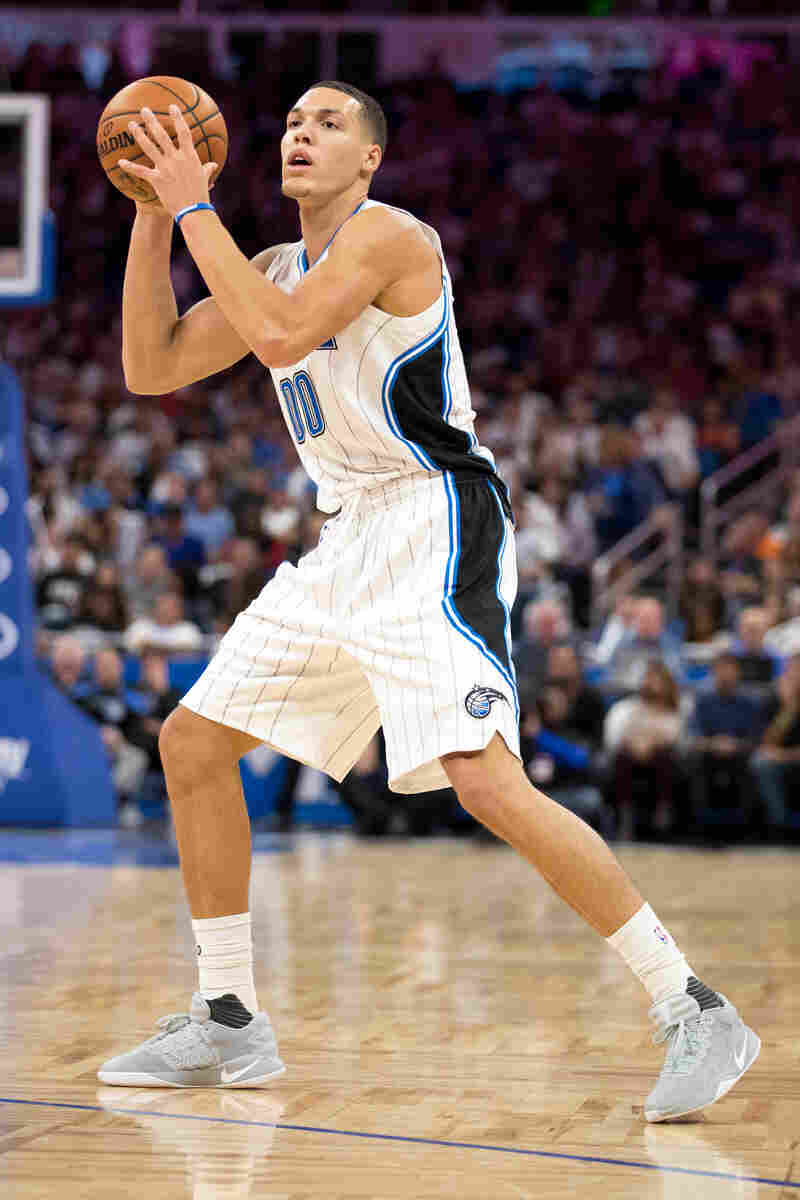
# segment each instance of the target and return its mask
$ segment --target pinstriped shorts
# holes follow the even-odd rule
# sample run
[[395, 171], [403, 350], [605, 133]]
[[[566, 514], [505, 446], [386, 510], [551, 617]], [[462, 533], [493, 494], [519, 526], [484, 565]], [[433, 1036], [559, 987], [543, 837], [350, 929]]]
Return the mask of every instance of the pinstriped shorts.
[[439, 756], [485, 748], [497, 730], [519, 757], [519, 706], [511, 654], [509, 613], [518, 586], [512, 527], [492, 483], [486, 478], [459, 479], [448, 472], [421, 474], [360, 492], [324, 525], [318, 546], [293, 565], [284, 562], [256, 599], [234, 621], [204, 673], [181, 701], [189, 710], [250, 734], [284, 754], [343, 779], [382, 724], [386, 742], [390, 785], [396, 792], [413, 793], [449, 786]]

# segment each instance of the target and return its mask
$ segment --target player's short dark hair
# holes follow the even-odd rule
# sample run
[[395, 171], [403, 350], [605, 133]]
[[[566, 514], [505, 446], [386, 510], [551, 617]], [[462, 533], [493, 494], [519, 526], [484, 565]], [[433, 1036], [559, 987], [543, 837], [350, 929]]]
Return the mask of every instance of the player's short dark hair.
[[314, 84], [313, 87], [322, 87], [337, 90], [356, 99], [362, 107], [362, 120], [367, 127], [374, 142], [379, 145], [383, 154], [387, 141], [387, 124], [385, 114], [381, 106], [377, 100], [360, 89], [346, 82], [331, 80], [324, 80]]

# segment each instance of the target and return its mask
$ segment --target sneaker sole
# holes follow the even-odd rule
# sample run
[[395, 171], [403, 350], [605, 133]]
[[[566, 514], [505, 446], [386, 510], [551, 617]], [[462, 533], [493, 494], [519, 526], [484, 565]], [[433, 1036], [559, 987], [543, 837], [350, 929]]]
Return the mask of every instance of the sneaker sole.
[[650, 1123], [656, 1123], [670, 1120], [697, 1112], [709, 1107], [728, 1093], [754, 1063], [758, 1057], [761, 1049], [761, 1040], [752, 1030], [748, 1029], [748, 1044], [750, 1051], [748, 1059], [740, 1073], [732, 1079], [723, 1080], [718, 1087], [717, 1092], [713, 1099], [704, 1104], [679, 1110], [671, 1110], [667, 1112], [645, 1111], [645, 1120]]
[[137, 1072], [108, 1072], [98, 1071], [97, 1076], [100, 1081], [108, 1085], [128, 1087], [150, 1087], [187, 1089], [218, 1088], [230, 1089], [239, 1088], [249, 1088], [261, 1086], [285, 1073], [286, 1067], [282, 1065], [280, 1068], [268, 1073], [228, 1083], [221, 1082], [197, 1084], [166, 1080], [153, 1075]]

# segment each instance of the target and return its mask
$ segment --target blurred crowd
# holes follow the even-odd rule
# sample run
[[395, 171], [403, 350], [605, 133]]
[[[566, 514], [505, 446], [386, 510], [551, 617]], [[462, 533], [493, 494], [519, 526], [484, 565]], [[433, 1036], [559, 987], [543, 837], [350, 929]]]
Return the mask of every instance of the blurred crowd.
[[[724, 532], [717, 561], [697, 555], [698, 489], [703, 480], [772, 433], [800, 408], [800, 246], [793, 217], [800, 184], [798, 74], [770, 53], [736, 68], [697, 52], [691, 70], [655, 69], [629, 87], [596, 98], [537, 88], [509, 93], [458, 90], [433, 62], [425, 75], [374, 89], [388, 111], [390, 140], [372, 195], [408, 208], [440, 231], [448, 260], [481, 441], [492, 449], [511, 488], [518, 526], [520, 597], [512, 616], [522, 703], [525, 762], [532, 778], [612, 835], [682, 837], [710, 828], [785, 835], [799, 820], [791, 799], [800, 765], [800, 483], [792, 478], [771, 502], [743, 512]], [[293, 560], [315, 545], [321, 523], [265, 369], [252, 358], [204, 382], [161, 397], [132, 396], [125, 388], [120, 365], [121, 286], [133, 205], [110, 186], [95, 160], [96, 120], [108, 97], [128, 80], [118, 53], [90, 74], [74, 45], [52, 51], [34, 44], [8, 71], [11, 86], [53, 96], [52, 201], [60, 235], [57, 303], [4, 320], [0, 352], [21, 375], [28, 408], [31, 525], [41, 654], [60, 683], [102, 728], [125, 812], [134, 821], [146, 787], [157, 788], [157, 726], [176, 699], [174, 663], [207, 659], [222, 633], [286, 558]], [[225, 73], [201, 55], [152, 62], [149, 70], [199, 79], [221, 105], [231, 136], [231, 157], [213, 197], [222, 217], [246, 254], [298, 236], [295, 210], [280, 197], [278, 144], [286, 111], [310, 80], [302, 56], [264, 59], [244, 49]], [[590, 601], [591, 564], [648, 516], [678, 510], [684, 518], [690, 559], [678, 610], [668, 612], [660, 586], [628, 596], [597, 626]], [[202, 282], [177, 236], [172, 277], [181, 310], [203, 293]], [[384, 790], [376, 822], [362, 791], [352, 805], [366, 831], [377, 832], [402, 824]], [[361, 773], [381, 779], [380, 744]], [[442, 824], [456, 820], [447, 797], [441, 799]]]

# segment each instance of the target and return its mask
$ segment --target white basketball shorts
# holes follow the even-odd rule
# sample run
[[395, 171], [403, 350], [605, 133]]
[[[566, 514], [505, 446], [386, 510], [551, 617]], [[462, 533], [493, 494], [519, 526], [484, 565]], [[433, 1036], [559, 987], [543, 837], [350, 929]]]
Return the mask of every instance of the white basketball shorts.
[[284, 562], [256, 599], [234, 620], [208, 667], [181, 702], [204, 717], [248, 733], [282, 753], [343, 779], [382, 724], [386, 743], [390, 786], [395, 792], [414, 793], [450, 785], [439, 759], [447, 752], [483, 750], [498, 730], [515, 756], [519, 756], [519, 705], [511, 654], [509, 613], [517, 588], [513, 528], [494, 485], [485, 477], [461, 479], [446, 472], [411, 477], [362, 491], [324, 525], [318, 546], [293, 565]]

